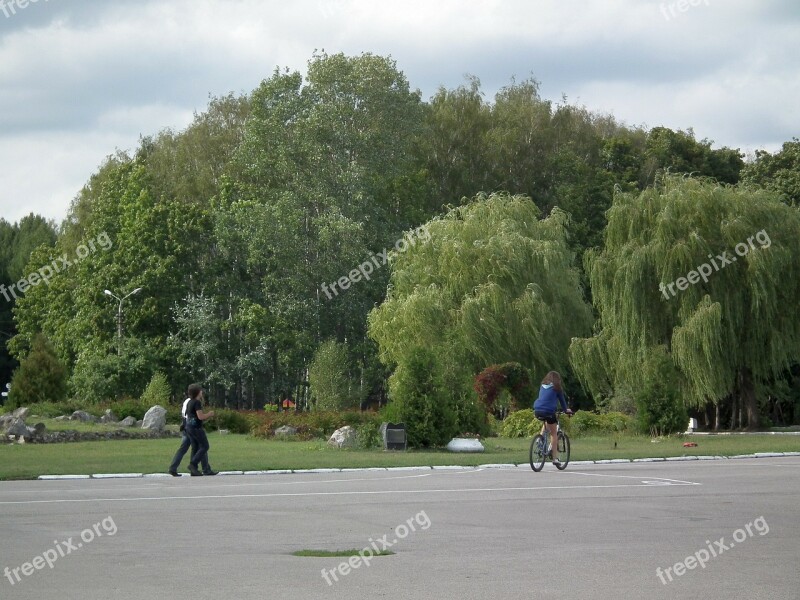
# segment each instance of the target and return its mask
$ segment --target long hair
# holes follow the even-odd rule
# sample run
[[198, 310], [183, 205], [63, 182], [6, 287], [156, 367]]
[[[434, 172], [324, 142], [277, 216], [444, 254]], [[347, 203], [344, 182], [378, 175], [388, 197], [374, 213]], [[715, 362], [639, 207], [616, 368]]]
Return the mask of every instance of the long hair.
[[559, 373], [555, 371], [549, 371], [541, 382], [542, 385], [548, 384], [552, 384], [556, 391], [561, 392], [562, 390], [562, 381], [561, 377]]

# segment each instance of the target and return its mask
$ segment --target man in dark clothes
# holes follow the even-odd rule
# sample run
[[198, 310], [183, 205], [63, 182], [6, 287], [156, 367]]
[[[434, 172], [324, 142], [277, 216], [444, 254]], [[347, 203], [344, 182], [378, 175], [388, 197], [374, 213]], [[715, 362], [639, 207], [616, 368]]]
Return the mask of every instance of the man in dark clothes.
[[[192, 456], [197, 450], [197, 446], [192, 441], [186, 431], [186, 408], [191, 399], [189, 396], [183, 403], [181, 412], [182, 418], [180, 429], [182, 436], [181, 444], [174, 457], [168, 471], [171, 475], [176, 477], [180, 476], [177, 471], [183, 457], [191, 446], [192, 450]], [[218, 473], [213, 471], [210, 466], [206, 455], [200, 463], [203, 469], [203, 475], [211, 476]]]
[[193, 476], [198, 476], [203, 474], [197, 468], [199, 463], [203, 462], [207, 465], [207, 455], [209, 448], [209, 443], [205, 432], [203, 426], [204, 421], [214, 416], [214, 411], [204, 412], [202, 408], [202, 402], [204, 398], [202, 388], [196, 384], [189, 385], [189, 401], [186, 407], [186, 431], [193, 446], [196, 444], [196, 450], [191, 457], [188, 467], [189, 472]]

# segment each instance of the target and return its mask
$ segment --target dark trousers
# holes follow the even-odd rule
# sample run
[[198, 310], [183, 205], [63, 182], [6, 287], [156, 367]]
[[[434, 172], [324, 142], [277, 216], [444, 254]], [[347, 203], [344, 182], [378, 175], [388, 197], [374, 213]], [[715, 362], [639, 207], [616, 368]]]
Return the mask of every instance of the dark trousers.
[[[190, 459], [190, 465], [196, 468], [199, 463], [208, 464], [207, 455], [210, 446], [207, 438], [206, 433], [202, 427], [196, 427], [186, 426], [186, 432], [190, 437], [194, 452]], [[194, 450], [195, 444], [196, 446], [196, 450]]]
[[[173, 472], [176, 472], [184, 456], [191, 446], [192, 450], [192, 454], [190, 457], [196, 453], [197, 449], [196, 443], [192, 441], [186, 431], [183, 431], [181, 443], [170, 465], [169, 470]], [[202, 459], [203, 472], [210, 472], [211, 468], [208, 462], [206, 454]]]

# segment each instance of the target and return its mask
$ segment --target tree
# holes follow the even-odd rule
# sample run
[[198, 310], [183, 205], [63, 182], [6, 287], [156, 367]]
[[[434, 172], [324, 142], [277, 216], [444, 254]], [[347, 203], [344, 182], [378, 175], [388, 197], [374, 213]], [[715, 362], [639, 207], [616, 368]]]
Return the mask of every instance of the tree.
[[458, 434], [458, 422], [445, 386], [435, 354], [426, 348], [415, 348], [409, 353], [408, 358], [392, 375], [389, 382], [392, 401], [391, 419], [405, 423], [409, 447], [420, 447], [443, 446], [454, 436]]
[[66, 398], [67, 384], [67, 374], [66, 369], [56, 355], [52, 347], [45, 337], [37, 334], [34, 339], [29, 353], [22, 360], [12, 379], [9, 395], [9, 405], [14, 406], [20, 406], [40, 402], [60, 402]]
[[754, 161], [746, 165], [742, 173], [742, 181], [778, 192], [785, 203], [800, 207], [800, 141], [797, 137], [789, 142], [785, 142], [779, 152], [772, 154], [766, 151], [758, 150]]
[[341, 410], [358, 407], [360, 403], [358, 397], [354, 392], [348, 367], [349, 358], [346, 345], [330, 340], [319, 345], [309, 368], [309, 381], [311, 388], [311, 395], [315, 400], [314, 407], [318, 410]]
[[571, 250], [566, 246], [568, 217], [557, 208], [546, 219], [540, 219], [540, 212], [529, 198], [504, 194], [478, 195], [471, 201], [426, 224], [430, 239], [393, 255], [391, 283], [386, 301], [369, 314], [370, 335], [378, 342], [382, 360], [389, 366], [403, 365], [413, 350], [427, 347], [435, 353], [442, 377], [454, 396], [471, 389], [473, 377], [489, 364], [517, 361], [537, 374], [566, 367], [569, 339], [589, 330], [591, 312], [584, 300]]
[[800, 229], [800, 213], [782, 203], [775, 193], [721, 185], [709, 181], [669, 175], [641, 194], [618, 193], [611, 208], [604, 249], [586, 254], [586, 267], [600, 320], [595, 337], [575, 340], [570, 347], [571, 364], [594, 396], [608, 395], [617, 388], [641, 388], [642, 366], [663, 345], [679, 371], [680, 394], [689, 408], [731, 399], [745, 409], [749, 428], [758, 427], [757, 384], [776, 378], [800, 357], [800, 318], [795, 310], [785, 310], [800, 298], [800, 256], [795, 249]]

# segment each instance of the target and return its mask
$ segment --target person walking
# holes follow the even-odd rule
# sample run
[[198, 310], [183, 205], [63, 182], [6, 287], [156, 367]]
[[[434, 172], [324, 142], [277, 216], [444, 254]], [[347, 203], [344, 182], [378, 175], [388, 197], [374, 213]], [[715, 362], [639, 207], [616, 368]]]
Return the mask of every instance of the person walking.
[[[181, 476], [177, 471], [181, 461], [191, 446], [192, 451], [192, 455], [196, 453], [197, 449], [197, 445], [191, 439], [186, 431], [186, 409], [191, 398], [187, 397], [183, 403], [181, 411], [182, 418], [180, 428], [182, 435], [181, 443], [169, 467], [168, 473], [175, 477]], [[212, 476], [218, 473], [212, 470], [208, 462], [207, 453], [200, 463], [203, 469], [202, 474], [208, 476]]]
[[186, 406], [186, 431], [194, 447], [196, 443], [196, 449], [191, 456], [188, 469], [192, 476], [198, 476], [203, 474], [198, 469], [198, 464], [207, 464], [207, 455], [210, 446], [203, 425], [206, 420], [214, 416], [214, 411], [204, 412], [202, 403], [204, 396], [202, 388], [197, 384], [193, 384], [189, 386], [189, 400]]

